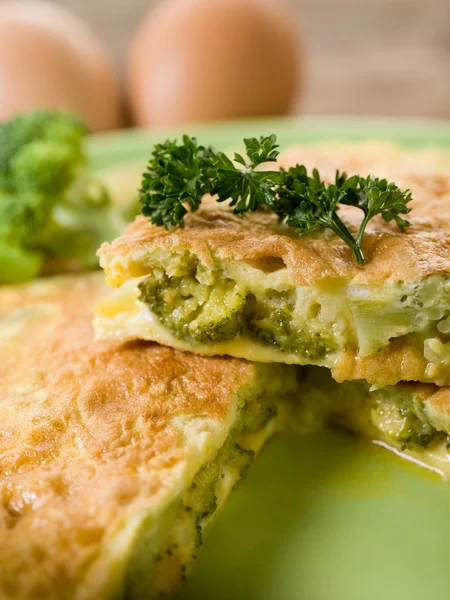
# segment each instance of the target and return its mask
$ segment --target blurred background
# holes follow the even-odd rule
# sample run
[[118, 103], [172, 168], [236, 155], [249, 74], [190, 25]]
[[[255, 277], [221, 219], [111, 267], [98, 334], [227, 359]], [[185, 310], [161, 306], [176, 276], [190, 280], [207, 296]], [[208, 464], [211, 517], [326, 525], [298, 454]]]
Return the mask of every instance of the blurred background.
[[[303, 113], [314, 114], [400, 115], [446, 117], [450, 116], [450, 0], [290, 0], [296, 18], [299, 36], [303, 38], [308, 53], [307, 78], [304, 97], [300, 105]], [[128, 41], [141, 18], [159, 0], [110, 0], [106, 3], [89, 0], [55, 0], [55, 2], [73, 10], [90, 22], [112, 50], [117, 64], [121, 65]]]
[[[67, 10], [86, 24], [100, 43], [119, 84], [114, 92], [109, 85], [106, 95], [113, 98], [121, 88], [120, 109], [103, 121], [98, 115], [106, 110], [99, 107], [96, 116], [84, 115], [95, 130], [103, 130], [131, 124], [151, 126], [184, 122], [287, 113], [303, 114], [409, 116], [442, 118], [450, 116], [450, 0], [106, 0], [53, 0], [53, 6]], [[12, 55], [3, 35], [0, 27], [0, 52]], [[21, 5], [20, 1], [0, 0], [0, 6]], [[14, 83], [21, 96], [34, 94]], [[0, 63], [0, 91], [6, 89], [1, 74], [5, 72]], [[79, 32], [74, 38], [75, 46], [83, 46]], [[219, 65], [220, 74], [212, 76], [213, 65]], [[41, 6], [40, 0], [29, 0], [28, 5]], [[64, 69], [66, 81], [71, 80], [70, 69]], [[0, 117], [7, 116], [10, 106], [3, 115], [0, 96]], [[41, 68], [36, 62], [34, 74]], [[62, 24], [59, 32], [68, 31]], [[28, 49], [28, 56], [37, 51]]]
[[[308, 81], [301, 107], [304, 113], [319, 114], [400, 115], [446, 117], [450, 116], [450, 0], [290, 0], [295, 13], [299, 33], [304, 39], [308, 54]], [[106, 3], [90, 0], [55, 0], [56, 4], [61, 4], [82, 16], [92, 24], [111, 49], [118, 64], [122, 64], [127, 43], [141, 18], [149, 8], [157, 4], [159, 0], [110, 0]]]

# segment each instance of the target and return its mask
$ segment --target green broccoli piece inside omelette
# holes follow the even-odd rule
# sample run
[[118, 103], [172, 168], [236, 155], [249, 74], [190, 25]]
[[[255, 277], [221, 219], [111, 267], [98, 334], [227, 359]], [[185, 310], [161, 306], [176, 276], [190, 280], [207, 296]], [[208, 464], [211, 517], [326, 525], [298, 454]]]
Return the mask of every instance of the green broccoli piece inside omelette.
[[90, 170], [84, 146], [87, 129], [81, 121], [71, 114], [46, 111], [36, 111], [17, 116], [0, 124], [0, 283], [13, 283], [32, 279], [40, 273], [47, 258], [63, 259], [84, 270], [97, 266], [96, 250], [102, 241], [112, 239], [121, 233], [126, 223], [124, 217], [113, 207], [106, 189]]

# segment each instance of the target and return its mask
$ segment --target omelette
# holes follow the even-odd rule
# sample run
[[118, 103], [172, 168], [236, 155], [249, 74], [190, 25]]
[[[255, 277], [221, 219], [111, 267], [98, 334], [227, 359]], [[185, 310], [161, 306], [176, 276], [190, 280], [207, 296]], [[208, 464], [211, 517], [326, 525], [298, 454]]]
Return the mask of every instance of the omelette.
[[450, 389], [427, 384], [404, 384], [379, 388], [360, 382], [335, 383], [328, 369], [277, 364], [258, 364], [228, 357], [205, 357], [146, 342], [93, 342], [91, 308], [106, 292], [98, 273], [39, 280], [31, 284], [0, 288], [0, 598], [7, 600], [76, 600], [167, 597], [186, 576], [200, 548], [205, 528], [266, 441], [278, 431], [310, 432], [332, 425], [344, 426], [450, 478], [447, 442], [450, 429]]
[[[435, 150], [410, 152], [390, 145], [369, 144], [318, 148], [296, 147], [284, 153], [279, 161], [285, 168], [297, 163], [317, 168], [325, 179], [332, 180], [336, 168], [364, 176], [370, 174], [394, 180], [400, 188], [412, 190], [410, 221], [414, 224], [402, 234], [393, 222], [387, 223], [378, 216], [370, 221], [362, 242], [366, 263], [358, 266], [348, 245], [328, 230], [300, 238], [294, 229], [279, 223], [275, 214], [261, 209], [242, 218], [214, 201], [205, 201], [198, 211], [187, 215], [185, 228], [166, 229], [152, 225], [148, 219], [140, 215], [113, 244], [104, 243], [98, 253], [108, 284], [118, 290], [98, 305], [95, 324], [98, 339], [123, 340], [143, 339], [204, 355], [227, 355], [261, 362], [324, 366], [332, 370], [333, 376], [338, 382], [363, 379], [373, 385], [394, 385], [401, 380], [450, 385], [450, 157]], [[352, 232], [356, 230], [361, 218], [359, 210], [344, 205], [338, 213]]]
[[68, 600], [165, 597], [185, 578], [201, 544], [204, 529], [268, 437], [276, 431], [282, 421], [283, 401], [297, 386], [295, 373], [284, 365], [259, 365], [232, 358], [207, 358], [143, 342], [124, 344], [93, 342], [91, 307], [105, 294], [102, 274], [45, 278], [26, 285], [0, 288], [0, 599], [5, 600], [59, 599]]
[[435, 471], [446, 480], [450, 482], [450, 387], [438, 387], [433, 384], [405, 383], [385, 387], [371, 386], [364, 381], [336, 383], [332, 378], [329, 370], [318, 367], [297, 367], [298, 387], [297, 401], [291, 407], [292, 412], [285, 422], [285, 428], [296, 433], [319, 431], [331, 426], [342, 427], [386, 448], [403, 458]]

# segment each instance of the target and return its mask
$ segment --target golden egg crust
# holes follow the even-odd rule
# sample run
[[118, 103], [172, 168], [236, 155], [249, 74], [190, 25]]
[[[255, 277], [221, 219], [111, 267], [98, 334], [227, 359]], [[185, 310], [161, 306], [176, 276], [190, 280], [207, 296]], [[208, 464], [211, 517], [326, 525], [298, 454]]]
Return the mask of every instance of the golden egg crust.
[[0, 289], [0, 598], [5, 599], [89, 599], [122, 597], [131, 552], [145, 523], [158, 523], [165, 507], [178, 500], [199, 469], [214, 457], [232, 427], [239, 409], [239, 393], [252, 387], [260, 367], [245, 361], [226, 358], [206, 358], [141, 341], [124, 345], [93, 342], [91, 306], [103, 296], [105, 289], [101, 273], [81, 276], [63, 276]]

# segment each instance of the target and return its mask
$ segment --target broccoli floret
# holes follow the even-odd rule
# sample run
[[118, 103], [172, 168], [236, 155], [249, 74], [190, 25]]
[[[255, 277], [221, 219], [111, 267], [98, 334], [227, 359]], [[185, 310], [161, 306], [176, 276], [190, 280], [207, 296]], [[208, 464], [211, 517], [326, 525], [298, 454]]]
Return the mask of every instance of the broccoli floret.
[[443, 434], [437, 430], [425, 420], [425, 416], [416, 402], [406, 393], [393, 394], [391, 390], [388, 394], [382, 389], [373, 393], [373, 410], [372, 417], [377, 428], [384, 432], [386, 437], [398, 443], [402, 450], [409, 449], [415, 450], [419, 447], [426, 448], [435, 441], [442, 438]]
[[10, 120], [0, 125], [0, 189], [14, 193], [23, 180], [28, 178], [27, 173], [20, 170], [30, 168], [36, 174], [40, 171], [33, 164], [35, 158], [40, 159], [41, 166], [49, 167], [49, 159], [57, 157], [60, 164], [59, 154], [62, 145], [70, 155], [70, 161], [83, 162], [82, 141], [87, 132], [83, 123], [71, 115], [63, 113], [55, 113], [44, 111], [39, 111], [17, 116]]
[[83, 123], [70, 114], [47, 112], [32, 112], [15, 118], [0, 125], [0, 283], [23, 281], [35, 277], [42, 269], [47, 259], [55, 258], [65, 260], [81, 268], [91, 268], [97, 264], [96, 250], [102, 241], [110, 240], [120, 234], [125, 225], [125, 219], [113, 206], [106, 190], [90, 171], [83, 145], [87, 130]]

